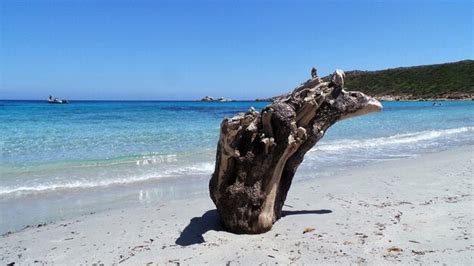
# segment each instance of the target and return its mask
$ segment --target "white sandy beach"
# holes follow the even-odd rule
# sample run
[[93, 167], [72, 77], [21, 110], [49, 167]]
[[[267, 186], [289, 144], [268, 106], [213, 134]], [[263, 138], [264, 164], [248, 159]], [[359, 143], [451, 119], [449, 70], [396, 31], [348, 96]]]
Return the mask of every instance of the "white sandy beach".
[[472, 265], [474, 261], [473, 221], [474, 217], [473, 185], [474, 167], [474, 147], [468, 146], [415, 158], [384, 162], [357, 168], [340, 176], [328, 178], [316, 178], [294, 183], [288, 195], [284, 217], [276, 223], [270, 232], [259, 235], [235, 235], [221, 230], [213, 203], [206, 197], [191, 201], [182, 200], [109, 211], [83, 216], [77, 219], [26, 228], [22, 231], [0, 236], [0, 264], [16, 263], [22, 265], [37, 263], [67, 265], [102, 263], [118, 263], [126, 265], [148, 264], [252, 264], [269, 263], [300, 264], [369, 264], [373, 265], [392, 264], [431, 264]]

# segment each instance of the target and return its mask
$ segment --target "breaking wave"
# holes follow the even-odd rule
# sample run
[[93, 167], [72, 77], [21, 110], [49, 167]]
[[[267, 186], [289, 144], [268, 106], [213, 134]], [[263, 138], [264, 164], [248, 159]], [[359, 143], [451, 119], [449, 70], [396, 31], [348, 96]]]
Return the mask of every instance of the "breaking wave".
[[[405, 157], [398, 154], [404, 152], [405, 154], [418, 153], [412, 150], [419, 147], [425, 147], [442, 143], [449, 145], [450, 141], [466, 141], [473, 143], [474, 127], [462, 127], [450, 129], [433, 130], [414, 132], [410, 133], [398, 134], [392, 136], [367, 139], [350, 139], [331, 141], [323, 141], [310, 151], [310, 153], [318, 152], [318, 160], [332, 159], [337, 160], [345, 160], [352, 155], [357, 154], [358, 159], [368, 161], [391, 157], [389, 158]], [[42, 182], [37, 184], [33, 184], [13, 186], [6, 186], [0, 187], [0, 195], [9, 195], [13, 194], [22, 195], [55, 191], [98, 188], [119, 185], [124, 185], [141, 182], [157, 180], [165, 178], [185, 178], [190, 176], [203, 175], [210, 175], [214, 169], [214, 161], [190, 163], [186, 165], [172, 153], [171, 155], [154, 155], [144, 156], [140, 158], [127, 158], [125, 161], [100, 163], [99, 166], [107, 166], [119, 164], [126, 162], [141, 167], [146, 165], [150, 166], [154, 165], [158, 167], [152, 172], [120, 177], [109, 177], [91, 180], [89, 173], [88, 178], [71, 180], [52, 180], [46, 183]], [[163, 170], [160, 165], [166, 166]], [[375, 151], [369, 153], [365, 150]], [[309, 155], [309, 160], [314, 156]], [[411, 150], [405, 150], [408, 146]], [[375, 152], [376, 149], [381, 152]]]
[[463, 127], [459, 128], [438, 130], [432, 130], [401, 134], [393, 135], [394, 136], [357, 140], [349, 140], [349, 139], [324, 143], [322, 142], [315, 147], [311, 152], [318, 151], [329, 152], [331, 153], [349, 150], [362, 149], [367, 149], [380, 148], [390, 146], [395, 146], [403, 144], [413, 144], [421, 142], [429, 142], [429, 141], [458, 135], [466, 133], [474, 133], [474, 127]]
[[172, 177], [183, 177], [187, 175], [198, 175], [211, 174], [214, 169], [214, 165], [209, 162], [205, 162], [163, 171], [163, 174], [152, 174], [139, 176], [135, 176], [123, 178], [107, 178], [99, 180], [74, 180], [57, 183], [43, 184], [25, 186], [11, 187], [0, 187], [0, 195], [13, 194], [17, 193], [22, 194], [27, 194], [52, 191], [78, 189], [84, 189], [110, 186], [117, 185], [124, 185], [133, 183], [149, 181]]

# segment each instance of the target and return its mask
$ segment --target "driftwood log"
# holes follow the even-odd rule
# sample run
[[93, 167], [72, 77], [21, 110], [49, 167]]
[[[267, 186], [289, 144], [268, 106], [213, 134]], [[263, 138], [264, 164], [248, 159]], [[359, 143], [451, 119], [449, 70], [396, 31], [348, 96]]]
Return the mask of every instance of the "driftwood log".
[[326, 82], [316, 76], [297, 87], [290, 93], [280, 97], [259, 112], [252, 108], [231, 118], [225, 118], [221, 124], [219, 141], [217, 147], [215, 170], [209, 183], [210, 195], [217, 208], [221, 223], [226, 230], [237, 233], [247, 233], [251, 234], [262, 233], [270, 230], [274, 222], [281, 218], [282, 209], [293, 178], [298, 167], [302, 163], [304, 156], [324, 135], [327, 129], [339, 120], [381, 110], [382, 106], [378, 101], [360, 92], [343, 90], [345, 76], [343, 70], [335, 70], [331, 81]]

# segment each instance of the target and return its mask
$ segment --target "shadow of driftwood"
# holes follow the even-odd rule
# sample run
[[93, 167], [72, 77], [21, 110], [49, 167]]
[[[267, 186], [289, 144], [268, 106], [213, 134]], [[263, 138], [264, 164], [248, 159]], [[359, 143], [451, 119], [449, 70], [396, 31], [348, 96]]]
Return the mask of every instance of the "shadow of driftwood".
[[282, 217], [284, 217], [290, 215], [294, 215], [311, 214], [328, 214], [333, 212], [330, 210], [324, 209], [320, 209], [322, 210], [297, 210], [293, 211], [283, 210], [282, 213]]
[[219, 231], [223, 230], [220, 224], [218, 215], [216, 210], [209, 210], [200, 217], [196, 217], [192, 218], [189, 224], [183, 231], [180, 236], [174, 243], [181, 246], [187, 246], [201, 243], [205, 242], [203, 236], [206, 232], [212, 230]]
[[[190, 222], [183, 231], [180, 236], [174, 243], [181, 246], [186, 246], [203, 243], [205, 242], [203, 235], [207, 232], [211, 230], [222, 231], [223, 229], [219, 221], [217, 210], [209, 210], [200, 217], [196, 217], [192, 218]], [[323, 209], [319, 210], [304, 210], [286, 211], [282, 211], [282, 217], [290, 215], [315, 214], [327, 214], [333, 212], [330, 210]]]

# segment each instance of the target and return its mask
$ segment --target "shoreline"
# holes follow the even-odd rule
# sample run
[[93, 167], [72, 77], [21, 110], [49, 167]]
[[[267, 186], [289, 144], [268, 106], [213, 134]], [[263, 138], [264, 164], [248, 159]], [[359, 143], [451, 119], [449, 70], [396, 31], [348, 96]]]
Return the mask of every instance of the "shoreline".
[[[59, 170], [44, 172], [46, 182], [50, 176], [61, 175], [68, 177], [64, 181], [24, 184], [16, 182], [18, 189], [12, 186], [10, 193], [5, 194], [6, 189], [1, 190], [0, 211], [4, 218], [0, 222], [0, 235], [9, 231], [16, 232], [28, 225], [33, 226], [59, 220], [70, 219], [92, 212], [100, 212], [115, 208], [152, 202], [160, 202], [187, 197], [191, 194], [207, 194], [208, 179], [214, 169], [212, 162], [215, 152], [210, 149], [197, 153], [201, 157], [194, 156], [181, 158], [178, 152], [173, 153], [181, 164], [163, 163], [135, 166], [134, 160], [144, 161], [148, 158], [159, 159], [168, 155], [135, 157], [131, 164], [123, 164], [121, 169], [116, 168], [116, 160], [112, 158], [113, 164], [104, 164], [100, 167], [82, 167], [82, 165], [58, 165], [54, 168]], [[464, 127], [411, 132], [409, 133], [376, 136], [366, 139], [350, 139], [353, 135], [335, 138], [329, 135], [313, 150], [308, 153], [303, 164], [299, 169], [295, 179], [296, 182], [313, 178], [315, 170], [319, 177], [343, 174], [346, 168], [359, 167], [385, 161], [414, 156], [418, 154], [436, 152], [458, 146], [473, 144], [472, 140], [473, 127]], [[28, 175], [27, 171], [22, 175], [18, 174], [20, 180]], [[334, 127], [330, 133], [337, 133], [338, 128]], [[77, 174], [74, 169], [84, 169]], [[88, 177], [82, 183], [81, 176]], [[93, 178], [100, 173], [102, 178]], [[137, 172], [130, 171], [136, 167]], [[120, 175], [123, 170], [126, 175]], [[361, 134], [368, 134], [361, 130]], [[127, 156], [125, 162], [129, 161]]]
[[443, 102], [446, 101], [474, 101], [474, 97], [458, 98], [407, 98], [403, 96], [374, 96], [374, 98], [380, 101], [389, 102], [405, 102], [403, 101], [410, 102], [420, 102], [439, 101]]
[[[474, 101], [474, 96], [467, 97], [453, 98], [421, 98], [399, 95], [392, 96], [394, 95], [384, 95], [382, 96], [374, 96], [373, 98], [379, 101], [388, 102], [419, 102], [440, 101]], [[282, 96], [275, 96], [277, 97], [269, 98], [255, 99], [255, 102], [271, 102], [281, 97]]]
[[207, 197], [188, 200], [175, 200], [151, 205], [147, 204], [95, 213], [68, 220], [28, 227], [20, 231], [0, 236], [1, 263], [51, 263], [64, 264], [95, 263], [123, 263], [128, 265], [150, 263], [188, 263], [235, 264], [276, 263], [366, 263], [370, 264], [415, 263], [436, 263], [447, 262], [463, 264], [473, 263], [474, 243], [471, 230], [474, 218], [473, 201], [473, 145], [450, 150], [350, 169], [336, 177], [317, 177], [295, 182], [290, 190], [284, 209], [284, 215], [267, 234], [255, 235], [236, 235], [222, 231], [212, 201]]
[[[84, 100], [80, 100], [75, 99], [69, 100], [70, 102], [81, 103], [113, 102], [177, 102], [187, 102], [194, 103], [198, 102], [209, 103], [237, 103], [242, 102], [246, 103], [251, 102], [257, 102], [262, 103], [266, 102], [270, 103], [274, 101], [272, 98], [259, 98], [247, 100], [242, 99], [223, 101], [203, 101], [198, 99], [178, 100], [168, 100], [164, 99], [160, 100], [119, 100], [94, 100], [88, 99]], [[374, 98], [380, 101], [389, 102], [408, 102], [441, 101], [474, 101], [474, 97], [454, 98], [408, 98], [404, 96], [374, 96]], [[47, 100], [41, 99], [0, 99], [0, 101], [21, 102], [42, 102], [47, 103]]]

